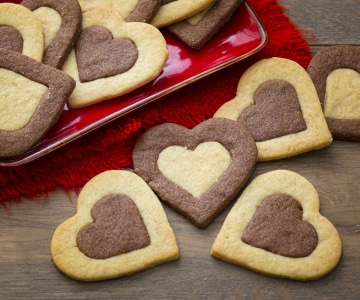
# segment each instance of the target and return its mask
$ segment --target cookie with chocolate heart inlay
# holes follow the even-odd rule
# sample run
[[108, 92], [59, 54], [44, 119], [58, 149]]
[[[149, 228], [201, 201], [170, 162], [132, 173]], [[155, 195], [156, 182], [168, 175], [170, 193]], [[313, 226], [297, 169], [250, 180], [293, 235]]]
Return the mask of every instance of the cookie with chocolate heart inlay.
[[21, 155], [32, 148], [48, 131], [55, 124], [63, 110], [65, 103], [75, 86], [75, 81], [69, 76], [63, 72], [42, 63], [29, 57], [14, 51], [0, 48], [0, 80], [1, 84], [0, 95], [0, 159], [13, 157]]
[[239, 6], [243, 3], [243, 0], [217, 0], [210, 5], [203, 11], [185, 20], [173, 24], [168, 27], [169, 31], [177, 37], [191, 49], [195, 51], [199, 51], [226, 23]]
[[161, 4], [162, 0], [89, 0], [79, 0], [81, 8], [85, 11], [92, 7], [98, 7], [98, 6], [111, 8], [121, 15], [127, 22], [142, 22], [149, 23], [157, 12], [157, 11]]
[[288, 59], [273, 57], [273, 58], [261, 60], [250, 67], [240, 78], [237, 89], [236, 97], [222, 105], [213, 116], [227, 118], [237, 121], [241, 120], [245, 122], [254, 136], [258, 150], [258, 161], [265, 161], [289, 157], [313, 150], [319, 149], [330, 144], [333, 139], [327, 125], [315, 87], [308, 73], [297, 63]]
[[334, 138], [338, 140], [356, 141], [360, 141], [360, 48], [348, 45], [337, 45], [320, 50], [313, 58], [309, 64], [307, 70], [317, 90], [329, 128]]
[[169, 123], [164, 123], [147, 130], [138, 140], [133, 151], [133, 163], [136, 173], [142, 177], [164, 202], [184, 216], [199, 228], [205, 228], [224, 208], [228, 206], [244, 185], [251, 174], [256, 162], [257, 152], [255, 143], [249, 132], [242, 123], [221, 118], [207, 120], [190, 129], [177, 124]]
[[63, 70], [76, 80], [76, 88], [68, 100], [69, 107], [73, 109], [91, 105], [105, 100], [112, 99], [130, 92], [153, 80], [159, 75], [167, 60], [168, 56], [167, 43], [159, 30], [150, 24], [138, 22], [127, 22], [114, 10], [104, 7], [91, 7], [83, 12], [82, 32], [75, 50], [71, 51], [63, 66]]
[[30, 10], [21, 5], [10, 3], [0, 3], [0, 48], [16, 51], [22, 54], [30, 57], [41, 62], [43, 56], [44, 46], [43, 30], [41, 22], [38, 19]]
[[92, 26], [84, 29], [81, 34], [77, 42], [75, 49], [80, 81], [85, 82], [92, 81], [97, 79], [111, 77], [125, 72], [131, 68], [135, 63], [138, 56], [137, 49], [133, 42], [129, 39], [120, 38], [118, 39], [113, 39], [111, 33], [107, 28], [100, 26]]
[[305, 178], [295, 172], [284, 170], [275, 170], [256, 177], [245, 189], [227, 216], [219, 233], [211, 249], [211, 254], [219, 259], [265, 274], [278, 277], [284, 277], [297, 280], [314, 280], [322, 277], [335, 268], [341, 258], [341, 242], [339, 234], [331, 222], [319, 212], [320, 204], [317, 192], [313, 185]]
[[84, 281], [94, 281], [120, 277], [152, 267], [159, 264], [176, 260], [179, 256], [179, 251], [174, 233], [169, 223], [160, 201], [146, 183], [133, 172], [126, 171], [111, 170], [99, 174], [90, 180], [82, 189], [77, 200], [77, 210], [76, 214], [59, 225], [55, 231], [51, 243], [51, 255], [57, 268], [71, 278]]
[[82, 15], [81, 8], [77, 0], [23, 0], [20, 4], [32, 11], [35, 16], [39, 19], [43, 26], [45, 48], [42, 62], [53, 67], [60, 69], [72, 48], [76, 42], [81, 30]]

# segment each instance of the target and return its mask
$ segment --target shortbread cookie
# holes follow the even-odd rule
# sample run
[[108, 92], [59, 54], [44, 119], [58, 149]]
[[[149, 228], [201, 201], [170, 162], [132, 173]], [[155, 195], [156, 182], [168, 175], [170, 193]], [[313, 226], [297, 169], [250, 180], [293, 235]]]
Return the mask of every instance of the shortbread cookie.
[[33, 12], [36, 17], [40, 20], [43, 26], [45, 49], [42, 62], [56, 68], [61, 68], [66, 58], [76, 41], [81, 31], [81, 25], [82, 15], [80, 6], [77, 0], [23, 0], [21, 4]]
[[0, 48], [0, 80], [1, 84], [0, 95], [0, 159], [14, 157], [23, 154], [31, 148], [39, 141], [58, 119], [63, 109], [65, 103], [75, 86], [74, 80], [69, 76], [61, 71], [41, 63], [38, 61], [14, 51]]
[[20, 5], [11, 3], [0, 3], [0, 48], [3, 48], [16, 51], [41, 62], [43, 56], [44, 44], [43, 32], [41, 23], [30, 10]]
[[176, 36], [191, 49], [195, 51], [199, 51], [226, 23], [239, 6], [243, 3], [243, 0], [217, 0], [203, 11], [190, 18], [187, 19], [169, 26], [170, 32]]
[[190, 0], [163, 0], [161, 5], [158, 10], [151, 22], [151, 24], [158, 28], [162, 28], [181, 21], [186, 19], [204, 10], [216, 0], [200, 0], [196, 1]]
[[330, 130], [334, 138], [338, 140], [360, 141], [360, 48], [348, 45], [338, 45], [323, 49], [316, 54], [311, 61], [307, 70], [314, 83], [323, 106], [323, 110]]
[[142, 177], [164, 202], [191, 221], [195, 225], [200, 228], [205, 228], [229, 204], [244, 185], [251, 174], [256, 163], [257, 153], [255, 142], [246, 128], [239, 122], [219, 118], [217, 119], [210, 119], [201, 123], [192, 129], [188, 129], [180, 125], [171, 123], [164, 123], [147, 130], [138, 140], [133, 151], [133, 163], [136, 173]]
[[107, 7], [112, 9], [119, 13], [127, 22], [141, 22], [150, 23], [161, 4], [162, 0], [79, 0], [80, 5], [84, 11], [91, 7]]
[[176, 260], [179, 255], [179, 251], [174, 233], [168, 222], [166, 214], [157, 197], [141, 178], [132, 172], [112, 170], [101, 173], [90, 180], [84, 187], [80, 193], [77, 202], [77, 210], [76, 214], [59, 225], [54, 233], [51, 243], [51, 254], [54, 262], [58, 269], [71, 278], [83, 281], [95, 281], [119, 277], [138, 272], [156, 265]]
[[75, 89], [69, 100], [69, 108], [77, 108], [90, 105], [128, 93], [153, 80], [159, 75], [166, 62], [168, 55], [167, 44], [160, 31], [150, 24], [137, 22], [126, 23], [117, 12], [108, 8], [96, 7], [83, 12], [82, 32], [78, 40], [75, 48], [64, 63], [63, 70], [75, 79], [77, 84]]
[[258, 160], [262, 161], [285, 158], [327, 146], [331, 143], [332, 137], [327, 125], [314, 85], [306, 71], [297, 63], [288, 59], [273, 57], [273, 58], [261, 60], [250, 67], [239, 80], [236, 97], [219, 108], [213, 117], [223, 117], [235, 120], [242, 120], [246, 125], [255, 139], [259, 155]]
[[320, 214], [319, 209], [320, 204], [317, 192], [311, 183], [299, 174], [284, 170], [277, 170], [259, 176], [252, 181], [241, 195], [229, 213], [211, 249], [211, 254], [225, 261], [248, 268], [254, 271], [273, 276], [282, 277], [298, 280], [312, 280], [317, 279], [327, 274], [338, 264], [341, 254], [341, 242], [338, 232], [329, 220]]

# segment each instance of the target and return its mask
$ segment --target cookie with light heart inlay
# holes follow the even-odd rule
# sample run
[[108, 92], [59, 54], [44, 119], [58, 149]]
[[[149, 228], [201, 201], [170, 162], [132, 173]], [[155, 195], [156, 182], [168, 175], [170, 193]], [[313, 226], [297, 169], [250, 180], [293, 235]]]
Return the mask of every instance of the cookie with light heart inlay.
[[224, 208], [228, 206], [244, 185], [251, 174], [255, 165], [257, 157], [257, 152], [255, 143], [249, 132], [242, 123], [221, 118], [207, 120], [190, 129], [177, 124], [165, 123], [158, 125], [146, 131], [138, 140], [133, 151], [133, 163], [135, 172], [141, 176], [165, 203], [184, 216], [199, 228], [206, 228], [211, 222]]
[[313, 57], [308, 66], [307, 70], [317, 90], [329, 128], [335, 140], [360, 141], [360, 48], [348, 45], [336, 45], [324, 49], [320, 51]]
[[82, 17], [81, 8], [77, 0], [23, 0], [20, 4], [32, 11], [35, 16], [39, 19], [43, 26], [44, 40], [44, 44], [45, 48], [42, 62], [53, 67], [60, 69], [62, 66], [73, 46], [76, 42], [81, 30]]
[[112, 99], [130, 92], [150, 82], [160, 74], [168, 58], [168, 51], [166, 42], [160, 31], [150, 24], [138, 22], [126, 22], [116, 11], [106, 7], [91, 7], [83, 11], [82, 29], [75, 49], [71, 51], [63, 66], [63, 70], [75, 79], [77, 83], [74, 91], [68, 101], [69, 107], [73, 109], [91, 105], [105, 100]]
[[77, 200], [77, 210], [76, 214], [59, 225], [55, 231], [51, 243], [51, 254], [54, 262], [58, 269], [71, 278], [83, 281], [96, 281], [119, 277], [134, 273], [167, 262], [176, 260], [179, 256], [179, 251], [174, 233], [169, 223], [160, 201], [146, 183], [133, 172], [127, 171], [110, 170], [99, 174], [91, 179], [82, 189]]
[[318, 193], [312, 184], [305, 178], [295, 172], [284, 170], [276, 170], [258, 176], [248, 185], [232, 208], [225, 220], [221, 229], [211, 249], [211, 254], [216, 257], [227, 262], [244, 267], [257, 272], [278, 277], [284, 277], [296, 280], [314, 280], [322, 277], [335, 268], [340, 259], [342, 250], [340, 237], [335, 227], [327, 218], [320, 214], [320, 203]]
[[295, 62], [284, 58], [273, 57], [273, 58], [261, 60], [250, 67], [240, 78], [237, 89], [236, 97], [222, 105], [215, 114], [214, 117], [228, 118], [236, 121], [241, 120], [246, 124], [253, 135], [258, 149], [258, 161], [264, 161], [294, 156], [306, 152], [324, 147], [331, 143], [332, 137], [326, 122], [316, 90], [312, 81], [305, 69]]

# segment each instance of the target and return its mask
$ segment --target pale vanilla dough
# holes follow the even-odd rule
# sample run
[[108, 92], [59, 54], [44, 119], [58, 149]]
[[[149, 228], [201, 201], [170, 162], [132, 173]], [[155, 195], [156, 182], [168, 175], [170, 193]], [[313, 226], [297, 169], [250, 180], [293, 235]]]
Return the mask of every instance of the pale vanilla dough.
[[78, 1], [80, 5], [82, 10], [85, 11], [90, 8], [95, 7], [106, 7], [114, 10], [118, 13], [125, 19], [135, 10], [139, 1], [140, 0], [80, 0]]
[[[51, 243], [51, 255], [56, 266], [64, 273], [71, 278], [84, 281], [90, 281], [103, 280], [123, 276], [143, 270], [159, 264], [175, 260], [179, 257], [179, 251], [176, 239], [163, 208], [160, 202], [154, 193], [144, 181], [134, 173], [129, 171], [110, 170], [99, 174], [90, 180], [84, 187], [79, 195], [77, 202], [77, 211], [75, 215], [64, 222], [55, 230]], [[135, 203], [142, 217], [152, 243], [147, 247], [122, 254], [106, 259], [96, 259], [85, 256], [77, 246], [77, 236], [80, 230], [85, 226], [92, 223], [91, 210], [94, 205], [101, 199], [110, 194], [122, 194], [131, 198]]]
[[[274, 276], [283, 277], [300, 280], [311, 280], [319, 278], [331, 271], [337, 264], [340, 258], [342, 249], [340, 237], [336, 229], [328, 219], [321, 215], [319, 211], [320, 205], [318, 194], [313, 185], [306, 179], [300, 175], [294, 172], [285, 170], [277, 170], [260, 175], [251, 182], [238, 199], [226, 218], [222, 227], [211, 249], [211, 254], [225, 261], [248, 268], [254, 271]], [[318, 236], [318, 244], [314, 251], [307, 257], [299, 258], [292, 258], [278, 255], [260, 248], [254, 247], [246, 243], [241, 240], [242, 235], [253, 217], [262, 200], [272, 195], [280, 193], [288, 194], [300, 202], [303, 210], [303, 219], [310, 223], [315, 229]]]
[[296, 133], [256, 143], [258, 150], [258, 161], [264, 161], [288, 157], [324, 147], [331, 143], [332, 137], [327, 125], [316, 90], [312, 81], [305, 69], [294, 61], [282, 58], [273, 57], [273, 58], [262, 60], [252, 65], [242, 76], [239, 81], [237, 89], [236, 97], [222, 105], [215, 114], [214, 117], [222, 117], [234, 120], [238, 120], [243, 110], [250, 106], [254, 105], [254, 95], [257, 89], [264, 83], [270, 80], [283, 80], [293, 85], [297, 93], [303, 116], [307, 126], [306, 130]]
[[76, 80], [76, 87], [69, 99], [69, 104], [70, 108], [78, 108], [91, 105], [102, 101], [126, 94], [142, 86], [156, 78], [160, 73], [166, 62], [168, 57], [168, 51], [166, 42], [160, 31], [152, 25], [146, 23], [134, 22], [126, 23], [122, 17], [112, 9], [101, 7], [91, 8], [83, 12], [83, 17], [82, 28], [93, 26], [104, 26], [112, 32], [113, 38], [127, 38], [133, 41], [137, 48], [138, 52], [138, 57], [132, 68], [125, 72], [108, 78], [102, 78], [88, 82], [80, 82], [78, 73], [75, 50], [72, 50], [63, 66], [63, 70]]
[[200, 198], [202, 194], [206, 192], [228, 168], [231, 163], [231, 156], [227, 149], [218, 142], [206, 142], [200, 144], [193, 150], [189, 150], [184, 147], [178, 146], [171, 146], [163, 150], [160, 154], [157, 163], [162, 174], [169, 180], [188, 192], [196, 198]]
[[48, 89], [48, 87], [34, 81], [30, 80], [25, 77], [7, 69], [0, 68], [0, 80], [1, 84], [0, 93], [0, 130], [7, 131], [16, 131], [26, 126], [35, 112], [41, 100]]
[[212, 8], [216, 1], [215, 1], [212, 3], [202, 11], [193, 16], [192, 16], [185, 20], [189, 23], [194, 26], [195, 25], [201, 21], [202, 19], [211, 8]]
[[22, 54], [26, 55], [41, 62], [43, 56], [44, 46], [44, 41], [42, 25], [40, 21], [36, 17], [30, 10], [21, 5], [10, 3], [0, 3], [0, 26], [7, 26], [12, 27], [19, 31], [23, 39], [23, 47]]
[[324, 113], [326, 117], [338, 119], [360, 119], [360, 74], [354, 70], [341, 68], [333, 71], [327, 77], [325, 98]]
[[213, 0], [200, 0], [196, 1], [192, 0], [177, 0], [179, 1], [174, 1], [160, 6], [158, 11], [151, 22], [151, 24], [158, 28], [165, 27], [171, 24], [175, 23], [193, 16], [198, 13], [204, 10], [215, 1]]
[[61, 16], [60, 15], [56, 10], [49, 7], [43, 6], [33, 11], [34, 15], [38, 18], [41, 23], [43, 27], [44, 41], [44, 47], [46, 48], [55, 37], [59, 31], [61, 26], [62, 20]]

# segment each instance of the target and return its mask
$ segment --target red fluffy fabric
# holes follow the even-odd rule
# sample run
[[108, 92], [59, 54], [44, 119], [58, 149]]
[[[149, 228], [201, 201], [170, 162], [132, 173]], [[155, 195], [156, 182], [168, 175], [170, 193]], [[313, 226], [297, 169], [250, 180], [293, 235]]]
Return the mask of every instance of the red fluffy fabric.
[[244, 71], [252, 64], [258, 60], [275, 56], [292, 59], [306, 68], [311, 58], [307, 42], [303, 38], [301, 34], [285, 15], [282, 7], [278, 5], [276, 0], [247, 0], [261, 20], [268, 34], [268, 44], [259, 52], [243, 61], [188, 86], [119, 120], [84, 137], [46, 156], [35, 161], [19, 167], [0, 168], [0, 201], [4, 203], [23, 197], [28, 198], [46, 197], [48, 192], [60, 187], [66, 190], [74, 189], [78, 191], [90, 178], [101, 172], [111, 169], [119, 169], [132, 166], [131, 154], [133, 146], [139, 135], [147, 129], [157, 124], [165, 122], [174, 122], [190, 128], [211, 117], [222, 104], [234, 98], [239, 79]]

